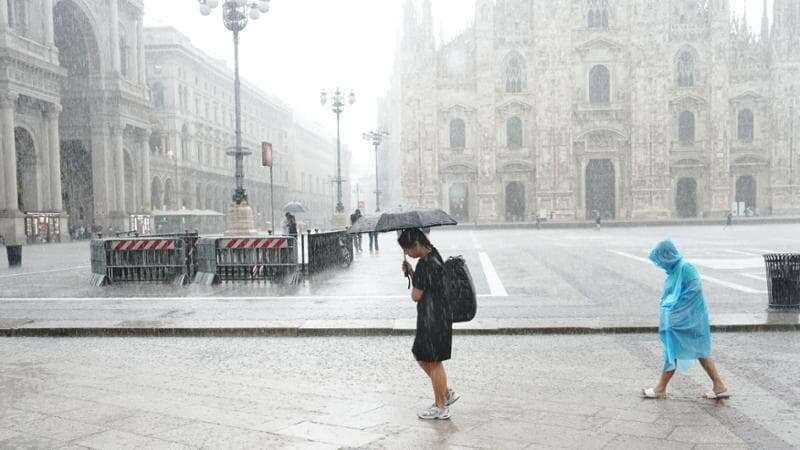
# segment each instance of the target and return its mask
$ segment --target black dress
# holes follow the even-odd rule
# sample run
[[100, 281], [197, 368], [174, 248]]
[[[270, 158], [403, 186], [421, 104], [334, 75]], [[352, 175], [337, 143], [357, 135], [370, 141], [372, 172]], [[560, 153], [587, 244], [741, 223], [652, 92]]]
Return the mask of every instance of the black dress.
[[412, 281], [414, 287], [424, 291], [423, 297], [417, 304], [417, 314], [416, 333], [412, 351], [417, 361], [435, 362], [449, 360], [451, 356], [452, 334], [452, 316], [444, 297], [442, 260], [437, 251], [433, 250], [428, 256], [420, 259], [416, 267]]

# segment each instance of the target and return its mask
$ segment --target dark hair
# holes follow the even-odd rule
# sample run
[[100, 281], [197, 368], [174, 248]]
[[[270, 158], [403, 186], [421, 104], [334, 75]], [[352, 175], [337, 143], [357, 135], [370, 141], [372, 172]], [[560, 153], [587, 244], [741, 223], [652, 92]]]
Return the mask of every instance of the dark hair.
[[398, 238], [398, 244], [404, 249], [412, 248], [416, 242], [427, 248], [431, 249], [434, 248], [423, 231], [417, 228], [404, 229]]

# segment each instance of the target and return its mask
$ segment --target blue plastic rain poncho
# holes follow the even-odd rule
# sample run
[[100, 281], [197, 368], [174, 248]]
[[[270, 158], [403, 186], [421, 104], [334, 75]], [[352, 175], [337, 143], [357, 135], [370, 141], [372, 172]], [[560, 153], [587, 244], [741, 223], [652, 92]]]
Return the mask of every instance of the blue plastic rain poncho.
[[695, 267], [684, 259], [671, 240], [667, 239], [656, 245], [649, 255], [650, 260], [668, 273], [663, 287], [660, 308], [660, 317], [659, 332], [663, 350], [663, 372], [678, 370], [684, 373], [696, 359], [709, 357], [711, 344], [708, 312], [702, 291], [700, 276]]

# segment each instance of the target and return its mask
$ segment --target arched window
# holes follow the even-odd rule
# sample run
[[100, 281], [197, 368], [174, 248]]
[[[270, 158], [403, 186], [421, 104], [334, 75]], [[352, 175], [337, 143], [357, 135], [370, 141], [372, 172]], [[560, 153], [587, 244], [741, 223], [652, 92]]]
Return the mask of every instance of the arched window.
[[522, 122], [520, 118], [515, 116], [508, 119], [507, 122], [507, 146], [510, 148], [519, 148], [523, 146], [523, 131]]
[[681, 144], [693, 144], [695, 141], [695, 116], [693, 112], [687, 111], [682, 111], [679, 116], [678, 132], [679, 136], [679, 140]]
[[676, 77], [678, 86], [683, 87], [690, 87], [694, 86], [695, 81], [694, 77], [695, 65], [694, 57], [690, 51], [686, 50], [679, 54], [676, 64]]
[[523, 91], [526, 83], [525, 66], [524, 62], [520, 56], [516, 54], [512, 54], [507, 60], [506, 65], [506, 92], [511, 93], [518, 93]]
[[188, 127], [185, 123], [181, 130], [181, 158], [186, 160], [190, 159], [190, 137]]
[[587, 25], [589, 29], [600, 30], [607, 30], [609, 21], [609, 6], [607, 0], [588, 0]]
[[752, 111], [749, 109], [742, 109], [738, 115], [738, 137], [739, 141], [746, 142], [752, 142], [754, 134], [754, 119]]
[[465, 127], [465, 122], [461, 119], [453, 119], [450, 123], [450, 147], [456, 149], [461, 149], [465, 148], [466, 144]]
[[608, 69], [603, 65], [596, 65], [591, 69], [589, 79], [589, 88], [590, 104], [610, 104], [610, 74]]
[[157, 82], [153, 84], [152, 93], [152, 100], [155, 107], [160, 109], [165, 107], [164, 106], [165, 101], [164, 96], [164, 87], [161, 82]]

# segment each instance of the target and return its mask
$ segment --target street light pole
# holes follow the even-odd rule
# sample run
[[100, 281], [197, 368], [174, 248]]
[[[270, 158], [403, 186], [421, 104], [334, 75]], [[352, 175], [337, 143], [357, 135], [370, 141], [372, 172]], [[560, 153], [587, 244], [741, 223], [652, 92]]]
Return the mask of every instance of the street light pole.
[[378, 158], [378, 149], [382, 142], [384, 137], [389, 135], [388, 131], [382, 130], [378, 131], [370, 131], [363, 133], [363, 139], [369, 141], [373, 144], [375, 152], [375, 183], [376, 188], [375, 192], [376, 198], [376, 212], [380, 212], [380, 196], [379, 181]]
[[[233, 33], [235, 77], [234, 81], [235, 101], [235, 146], [226, 153], [235, 158], [235, 189], [232, 197], [233, 203], [232, 213], [233, 217], [229, 224], [228, 234], [255, 234], [255, 222], [252, 209], [248, 204], [248, 196], [244, 186], [244, 157], [252, 153], [243, 147], [242, 142], [241, 117], [241, 89], [239, 65], [239, 33], [244, 30], [248, 23], [248, 8], [249, 10], [249, 19], [257, 20], [261, 14], [269, 11], [269, 0], [222, 0], [222, 14], [224, 26]], [[200, 13], [205, 16], [209, 15], [213, 9], [220, 5], [220, 0], [198, 0]]]
[[[337, 126], [337, 175], [336, 179], [337, 187], [337, 195], [336, 214], [343, 214], [345, 210], [342, 200], [342, 190], [341, 163], [341, 149], [340, 126], [340, 117], [344, 110], [346, 105], [344, 96], [338, 86], [334, 92], [331, 101], [331, 109], [336, 114]], [[327, 102], [328, 93], [322, 89], [320, 96], [320, 103], [324, 106]], [[351, 105], [355, 103], [355, 94], [352, 89], [346, 101]]]

